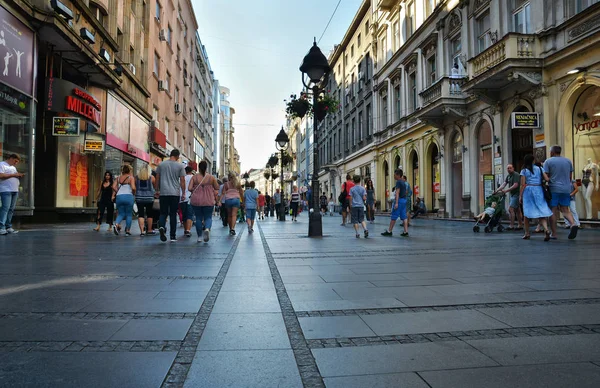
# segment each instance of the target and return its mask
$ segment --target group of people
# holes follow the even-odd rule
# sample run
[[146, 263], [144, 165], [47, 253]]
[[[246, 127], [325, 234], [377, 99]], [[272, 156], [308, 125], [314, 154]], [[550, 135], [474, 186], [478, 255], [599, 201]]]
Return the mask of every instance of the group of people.
[[[516, 172], [513, 165], [507, 165], [507, 176], [504, 183], [494, 192], [509, 195], [509, 211], [510, 225], [507, 230], [524, 230], [523, 239], [527, 240], [531, 238], [530, 231], [530, 221], [538, 218], [538, 226], [535, 233], [544, 233], [544, 241], [549, 241], [557, 238], [557, 220], [560, 212], [565, 220], [566, 227], [570, 229], [568, 239], [576, 239], [580, 224], [575, 205], [575, 196], [579, 189], [573, 178], [573, 163], [568, 159], [561, 156], [562, 150], [560, 146], [552, 146], [550, 150], [550, 157], [543, 164], [535, 159], [532, 154], [525, 156], [523, 168], [520, 173]], [[546, 183], [548, 187], [548, 193], [544, 192]]]

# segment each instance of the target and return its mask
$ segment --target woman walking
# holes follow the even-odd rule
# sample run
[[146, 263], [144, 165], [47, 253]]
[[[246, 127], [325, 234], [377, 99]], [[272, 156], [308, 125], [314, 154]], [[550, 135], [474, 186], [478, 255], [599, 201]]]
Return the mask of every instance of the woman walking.
[[330, 194], [329, 202], [328, 203], [329, 215], [332, 216], [333, 216], [334, 209], [335, 207], [335, 203], [333, 198], [333, 194]]
[[367, 219], [370, 223], [374, 224], [375, 202], [375, 192], [372, 180], [369, 177], [366, 182], [366, 191], [367, 195], [366, 200], [367, 215]]
[[188, 189], [191, 193], [189, 201], [196, 217], [196, 230], [198, 238], [197, 242], [204, 241], [206, 244], [210, 239], [210, 231], [212, 227], [212, 218], [215, 207], [217, 195], [219, 188], [219, 183], [215, 177], [207, 173], [207, 169], [208, 165], [206, 161], [201, 161], [199, 165], [199, 173], [192, 177], [189, 184]]
[[548, 206], [543, 193], [542, 185], [544, 181], [549, 181], [548, 177], [541, 167], [534, 165], [534, 158], [532, 154], [527, 154], [524, 159], [524, 167], [520, 174], [521, 176], [520, 203], [522, 203], [525, 220], [524, 224], [525, 228], [525, 234], [522, 239], [530, 239], [529, 224], [531, 219], [538, 219], [545, 232], [545, 236], [544, 241], [550, 241], [550, 232], [548, 228], [547, 217], [552, 216], [552, 211]]
[[126, 222], [125, 235], [130, 237], [131, 233], [132, 215], [133, 210], [134, 198], [136, 191], [135, 181], [131, 174], [131, 167], [128, 165], [124, 165], [121, 171], [121, 175], [113, 182], [113, 198], [116, 204], [118, 213], [116, 221], [113, 227], [114, 234], [118, 236], [120, 233], [121, 228], [120, 224], [125, 218]]
[[229, 227], [231, 236], [235, 236], [236, 234], [235, 228], [236, 224], [238, 210], [241, 205], [241, 199], [243, 196], [243, 191], [237, 176], [234, 172], [229, 172], [227, 184], [225, 183], [222, 191], [221, 202], [224, 203], [227, 211], [227, 220]]
[[113, 219], [114, 213], [114, 205], [112, 200], [113, 196], [113, 174], [109, 171], [105, 171], [104, 178], [97, 195], [98, 199], [97, 203], [98, 207], [97, 218], [96, 220], [97, 226], [93, 231], [99, 231], [104, 213], [106, 210], [106, 222], [109, 226], [108, 227], [108, 231], [112, 230]]
[[290, 204], [290, 205], [292, 212], [292, 221], [297, 222], [297, 218], [299, 205], [300, 201], [300, 195], [298, 191], [298, 187], [297, 186], [293, 186], [293, 191], [291, 195]]
[[[135, 198], [138, 210], [138, 222], [140, 230], [140, 236], [157, 234], [152, 227], [153, 219], [153, 209], [155, 190], [155, 180], [154, 176], [150, 175], [147, 167], [141, 169], [136, 179], [135, 184], [137, 189], [135, 194]], [[147, 226], [145, 228], [146, 218], [147, 216]]]

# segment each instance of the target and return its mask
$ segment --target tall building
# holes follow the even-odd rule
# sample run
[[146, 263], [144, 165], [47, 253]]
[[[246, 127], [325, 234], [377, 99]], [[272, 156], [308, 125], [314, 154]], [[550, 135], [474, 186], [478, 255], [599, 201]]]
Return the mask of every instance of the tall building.
[[213, 143], [212, 147], [213, 153], [212, 175], [219, 176], [223, 176], [222, 169], [222, 143], [221, 122], [220, 89], [219, 81], [215, 78], [212, 69], [210, 72], [213, 80], [212, 99], [212, 103], [213, 107], [212, 112]]
[[222, 140], [219, 148], [221, 152], [219, 163], [220, 165], [219, 176], [227, 175], [231, 171], [240, 174], [240, 160], [238, 152], [235, 146], [233, 119], [236, 110], [230, 106], [229, 98], [230, 94], [229, 88], [220, 85], [220, 125], [221, 127], [219, 135]]
[[207, 52], [205, 47], [202, 43], [199, 34], [196, 33], [195, 55], [194, 62], [193, 103], [194, 143], [195, 162], [198, 163], [204, 159], [208, 164], [208, 171], [212, 171], [212, 166], [214, 162], [213, 141], [214, 128], [213, 127], [213, 121], [215, 106], [213, 100], [213, 77]]

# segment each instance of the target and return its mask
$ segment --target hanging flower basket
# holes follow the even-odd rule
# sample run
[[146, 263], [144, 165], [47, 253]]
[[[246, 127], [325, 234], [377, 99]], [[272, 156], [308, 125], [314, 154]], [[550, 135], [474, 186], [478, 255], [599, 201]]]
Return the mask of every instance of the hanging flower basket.
[[275, 180], [279, 177], [279, 174], [277, 173], [273, 173], [272, 175], [272, 179]]
[[298, 175], [297, 174], [293, 174], [295, 175], [292, 175], [292, 181], [296, 181], [298, 179]]
[[301, 93], [299, 98], [294, 94], [290, 95], [290, 101], [285, 100], [286, 102], [286, 113], [292, 118], [298, 118], [302, 119], [311, 109], [312, 105], [308, 99], [308, 97], [305, 93]]
[[272, 175], [268, 172], [266, 172], [263, 174], [266, 180], [269, 180], [271, 176]]
[[322, 121], [326, 116], [328, 112], [327, 111], [327, 107], [323, 102], [319, 101], [318, 101], [313, 110], [314, 116], [314, 118], [318, 121]]
[[283, 166], [287, 166], [293, 163], [293, 157], [288, 153], [284, 153], [282, 157]]
[[316, 120], [321, 121], [330, 113], [335, 114], [339, 108], [339, 101], [338, 101], [330, 95], [325, 93], [320, 96], [318, 100], [316, 105], [313, 110], [314, 116]]

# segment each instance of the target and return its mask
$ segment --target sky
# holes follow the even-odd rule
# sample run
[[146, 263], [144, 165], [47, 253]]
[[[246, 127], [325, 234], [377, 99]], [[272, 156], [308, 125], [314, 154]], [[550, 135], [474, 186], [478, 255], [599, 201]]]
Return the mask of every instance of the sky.
[[[285, 100], [292, 93], [300, 93], [302, 86], [301, 73], [298, 69], [304, 57], [312, 45], [315, 36], [319, 40], [339, 0], [305, 0], [301, 1], [285, 0], [192, 0], [198, 24], [199, 35], [207, 50], [212, 69], [221, 85], [231, 89], [230, 103], [236, 112], [233, 119], [235, 131], [235, 145], [240, 155], [241, 171], [264, 167], [271, 153], [276, 152], [275, 138], [285, 120]], [[341, 0], [340, 6], [318, 46], [327, 57], [335, 44], [339, 44], [363, 0]]]

